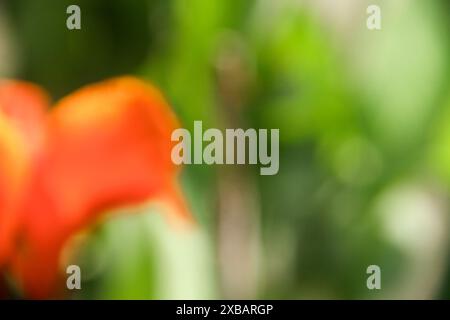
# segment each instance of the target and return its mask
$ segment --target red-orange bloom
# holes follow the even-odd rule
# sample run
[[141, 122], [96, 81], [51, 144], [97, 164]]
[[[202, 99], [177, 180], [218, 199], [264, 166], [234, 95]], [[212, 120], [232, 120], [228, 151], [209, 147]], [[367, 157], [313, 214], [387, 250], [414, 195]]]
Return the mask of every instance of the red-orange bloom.
[[148, 199], [158, 199], [170, 204], [178, 216], [189, 218], [175, 181], [177, 171], [170, 158], [172, 145], [171, 132], [178, 127], [178, 122], [160, 93], [153, 87], [131, 77], [123, 77], [85, 87], [63, 99], [49, 113], [47, 95], [36, 86], [22, 82], [12, 81], [0, 81], [0, 269], [13, 275], [27, 297], [40, 298], [52, 296], [58, 286], [58, 266], [62, 250], [70, 237], [97, 219], [99, 214], [113, 207], [140, 203]]

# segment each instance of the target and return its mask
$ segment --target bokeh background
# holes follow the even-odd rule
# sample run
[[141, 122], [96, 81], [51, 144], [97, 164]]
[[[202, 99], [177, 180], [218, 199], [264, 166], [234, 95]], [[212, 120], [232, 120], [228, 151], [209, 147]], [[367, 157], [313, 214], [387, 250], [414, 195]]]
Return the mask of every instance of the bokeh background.
[[[57, 99], [83, 85], [121, 74], [133, 74], [153, 82], [164, 92], [185, 127], [192, 128], [194, 120], [203, 120], [205, 127], [232, 128], [280, 128], [280, 170], [276, 176], [259, 176], [259, 166], [185, 166], [182, 177], [183, 187], [198, 223], [193, 231], [175, 229], [154, 207], [136, 209], [136, 214], [119, 215], [100, 224], [80, 239], [81, 249], [76, 259], [82, 270], [82, 290], [75, 292], [70, 298], [156, 299], [265, 298], [283, 299], [322, 298], [395, 298], [450, 298], [449, 211], [450, 162], [450, 71], [449, 60], [450, 2], [446, 0], [245, 0], [0, 0], [0, 76], [32, 81], [44, 87]], [[369, 31], [366, 26], [368, 4], [378, 4], [382, 11], [382, 31]], [[71, 4], [80, 5], [82, 29], [70, 31], [66, 27], [66, 8]], [[382, 275], [382, 290], [368, 290], [366, 268], [372, 264], [380, 265]]]

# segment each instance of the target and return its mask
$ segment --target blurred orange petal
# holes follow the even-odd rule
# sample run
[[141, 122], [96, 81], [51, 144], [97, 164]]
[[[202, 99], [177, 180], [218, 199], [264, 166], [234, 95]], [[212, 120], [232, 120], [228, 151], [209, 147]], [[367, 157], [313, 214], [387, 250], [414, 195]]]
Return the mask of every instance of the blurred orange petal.
[[44, 117], [48, 102], [46, 95], [39, 87], [24, 82], [8, 80], [2, 80], [0, 84], [0, 266], [4, 263], [11, 250], [15, 230], [17, 229], [19, 217], [16, 212], [18, 208], [26, 181], [27, 173], [30, 169], [32, 157], [37, 153], [42, 144], [44, 133]]
[[62, 100], [50, 113], [47, 119], [45, 151], [34, 163], [34, 170], [21, 214], [22, 223], [21, 246], [14, 258], [13, 271], [30, 297], [47, 297], [53, 292], [57, 282], [59, 256], [68, 238], [97, 219], [99, 214], [114, 207], [137, 204], [149, 199], [161, 200], [169, 204], [176, 217], [191, 218], [176, 184], [177, 169], [170, 159], [172, 145], [171, 134], [178, 125], [176, 118], [159, 92], [153, 87], [131, 77], [123, 77], [85, 87]]
[[9, 120], [10, 124], [14, 126], [22, 135], [27, 147], [32, 154], [39, 152], [43, 144], [45, 136], [45, 120], [46, 114], [49, 104], [49, 100], [47, 95], [42, 89], [35, 85], [22, 81], [4, 80], [0, 82], [0, 110]]
[[20, 202], [20, 198], [28, 164], [26, 152], [24, 144], [18, 132], [10, 124], [6, 119], [4, 115], [0, 111], [0, 267], [4, 264], [11, 252], [14, 233], [18, 223], [17, 216], [17, 209]]
[[175, 182], [176, 168], [169, 157], [172, 147], [171, 132], [179, 126], [170, 108], [156, 89], [136, 79], [125, 77], [107, 81], [84, 88], [62, 100], [51, 113], [48, 126], [49, 134], [48, 160], [44, 169], [42, 178], [47, 189], [52, 191], [54, 201], [59, 213], [64, 215], [64, 220], [72, 226], [83, 225], [88, 220], [94, 218], [93, 213], [118, 205], [124, 205], [141, 201], [157, 194], [164, 186]]

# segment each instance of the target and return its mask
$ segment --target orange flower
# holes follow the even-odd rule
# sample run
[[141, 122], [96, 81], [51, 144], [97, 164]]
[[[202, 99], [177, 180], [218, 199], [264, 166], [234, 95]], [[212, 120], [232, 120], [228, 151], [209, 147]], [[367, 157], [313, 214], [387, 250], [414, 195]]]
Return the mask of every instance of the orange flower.
[[177, 120], [159, 92], [153, 87], [131, 77], [123, 77], [88, 86], [66, 97], [47, 113], [48, 99], [42, 90], [30, 84], [13, 81], [0, 82], [0, 269], [11, 274], [29, 298], [42, 298], [54, 296], [58, 287], [58, 266], [61, 253], [69, 238], [95, 221], [102, 212], [117, 206], [138, 204], [148, 199], [159, 199], [170, 205], [177, 216], [190, 219], [175, 181], [177, 171], [170, 158], [172, 145], [171, 132], [178, 127]]

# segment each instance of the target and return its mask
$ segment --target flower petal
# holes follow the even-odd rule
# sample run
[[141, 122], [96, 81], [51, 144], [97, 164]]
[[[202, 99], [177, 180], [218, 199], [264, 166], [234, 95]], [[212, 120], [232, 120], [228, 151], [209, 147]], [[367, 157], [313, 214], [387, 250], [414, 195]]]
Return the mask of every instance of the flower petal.
[[172, 145], [171, 134], [178, 125], [176, 118], [158, 91], [153, 87], [133, 78], [123, 77], [86, 87], [63, 99], [52, 111], [48, 119], [46, 154], [39, 161], [24, 210], [24, 247], [14, 261], [14, 271], [28, 295], [35, 297], [47, 297], [53, 290], [57, 281], [58, 262], [62, 249], [69, 238], [81, 229], [89, 226], [104, 211], [118, 206], [133, 205], [152, 199], [159, 199], [170, 202], [179, 217], [191, 219], [176, 186], [177, 169], [170, 159]]
[[0, 112], [0, 267], [4, 264], [11, 252], [14, 232], [18, 224], [17, 217], [17, 210], [19, 203], [26, 172], [28, 165], [27, 161], [25, 145], [18, 132], [8, 121], [4, 115]]
[[92, 217], [93, 212], [98, 212], [112, 206], [132, 204], [154, 197], [170, 188], [175, 182], [176, 168], [170, 157], [173, 144], [171, 137], [171, 132], [179, 126], [173, 113], [159, 92], [153, 87], [131, 77], [122, 77], [84, 88], [61, 101], [52, 112], [49, 121], [49, 132], [50, 142], [47, 169], [43, 178], [47, 188], [57, 195], [54, 200], [58, 210], [70, 225], [83, 224]]
[[31, 154], [34, 155], [41, 151], [45, 138], [45, 120], [46, 114], [49, 104], [49, 99], [47, 95], [42, 89], [35, 85], [22, 81], [4, 80], [0, 82], [0, 110], [9, 120], [14, 127], [20, 132]]
[[0, 84], [0, 268], [11, 253], [13, 242], [13, 238], [19, 224], [17, 211], [27, 182], [27, 177], [31, 167], [32, 156], [36, 154], [42, 143], [44, 132], [44, 113], [47, 106], [47, 99], [45, 93], [39, 88], [26, 82], [3, 80]]

